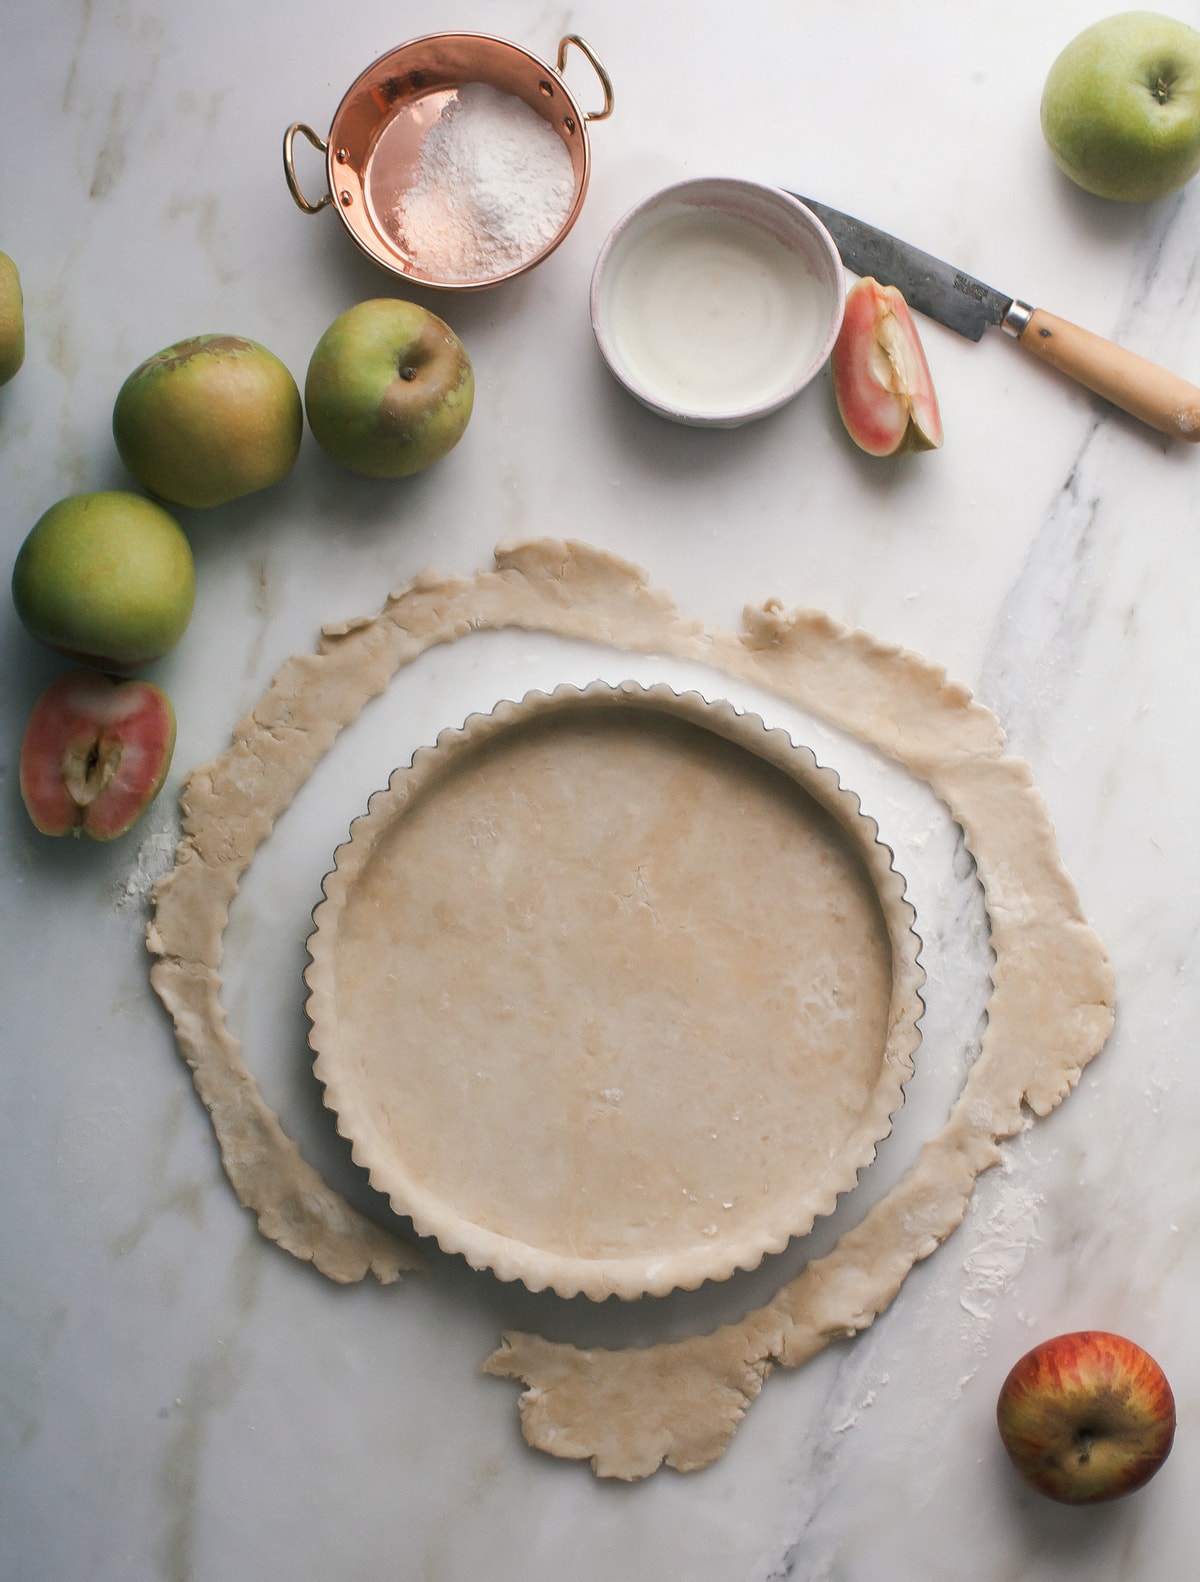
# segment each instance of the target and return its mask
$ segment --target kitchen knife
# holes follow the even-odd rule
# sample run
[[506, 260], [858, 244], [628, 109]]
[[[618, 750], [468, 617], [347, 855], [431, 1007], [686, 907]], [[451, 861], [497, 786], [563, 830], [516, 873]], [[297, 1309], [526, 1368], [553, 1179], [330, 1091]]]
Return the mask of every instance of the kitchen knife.
[[899, 289], [909, 305], [969, 339], [978, 341], [989, 326], [1000, 327], [1032, 355], [1162, 433], [1189, 441], [1200, 441], [1200, 388], [1138, 355], [1028, 303], [1011, 298], [958, 269], [866, 223], [799, 194], [792, 194], [813, 211], [829, 230], [847, 267], [860, 276], [869, 276]]

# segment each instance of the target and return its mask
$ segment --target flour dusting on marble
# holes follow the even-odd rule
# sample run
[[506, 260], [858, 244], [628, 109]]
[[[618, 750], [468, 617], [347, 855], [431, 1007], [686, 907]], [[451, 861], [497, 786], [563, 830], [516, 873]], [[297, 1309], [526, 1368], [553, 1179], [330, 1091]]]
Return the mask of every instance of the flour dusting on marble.
[[1030, 1168], [1017, 1166], [1011, 1150], [1005, 1148], [999, 1167], [971, 1200], [966, 1227], [969, 1243], [961, 1268], [966, 1281], [958, 1302], [968, 1321], [962, 1335], [977, 1360], [975, 1365], [960, 1381], [960, 1390], [974, 1375], [985, 1354], [992, 1321], [998, 1304], [1020, 1273], [1033, 1246], [1039, 1241], [1039, 1215], [1045, 1199], [1033, 1183], [1036, 1173]]
[[[968, 1278], [967, 1286], [960, 1298], [960, 1305], [971, 1318], [982, 1321], [990, 1320], [998, 1297], [1003, 1295], [1023, 1266], [1030, 1247], [1037, 1238], [1036, 1213], [1043, 1199], [1038, 1195], [1030, 1193], [1028, 1211], [1020, 1214], [1007, 1210], [994, 1216], [977, 1246], [964, 1262], [963, 1269]], [[1030, 1229], [1027, 1222], [1032, 1215], [1036, 1222]], [[1023, 1233], [1016, 1231], [1019, 1223]]]
[[149, 833], [138, 848], [133, 870], [115, 885], [115, 903], [118, 911], [148, 903], [152, 887], [156, 880], [172, 868], [179, 833], [172, 828]]
[[[878, 1392], [874, 1389], [867, 1389], [851, 1410], [830, 1426], [833, 1434], [842, 1434], [856, 1427], [861, 1414], [875, 1404], [878, 1398]], [[886, 1386], [890, 1381], [890, 1375], [885, 1373], [879, 1376], [879, 1386]]]

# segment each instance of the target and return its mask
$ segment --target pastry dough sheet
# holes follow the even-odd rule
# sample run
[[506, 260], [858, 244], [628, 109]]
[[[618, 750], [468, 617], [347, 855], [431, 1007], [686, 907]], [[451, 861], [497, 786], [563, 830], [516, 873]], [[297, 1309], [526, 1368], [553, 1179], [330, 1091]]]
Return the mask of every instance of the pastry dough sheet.
[[175, 866], [157, 885], [148, 936], [154, 985], [175, 1022], [177, 1041], [212, 1120], [228, 1177], [265, 1235], [335, 1279], [393, 1278], [419, 1261], [408, 1244], [348, 1206], [305, 1162], [265, 1103], [226, 1024], [220, 997], [221, 942], [240, 875], [336, 736], [399, 669], [433, 647], [475, 631], [515, 628], [598, 642], [617, 650], [697, 661], [774, 693], [862, 739], [928, 783], [961, 826], [985, 895], [995, 962], [983, 1046], [942, 1129], [930, 1138], [907, 1173], [828, 1254], [810, 1263], [761, 1308], [709, 1334], [639, 1349], [584, 1349], [529, 1334], [507, 1334], [484, 1370], [522, 1382], [521, 1423], [527, 1442], [556, 1456], [588, 1460], [598, 1476], [642, 1478], [664, 1463], [686, 1472], [718, 1458], [773, 1368], [799, 1366], [832, 1341], [862, 1331], [889, 1305], [915, 1263], [933, 1253], [962, 1221], [978, 1175], [1001, 1159], [1001, 1142], [1021, 1130], [1028, 1112], [1045, 1116], [1069, 1094], [1112, 1030], [1114, 983], [1105, 949], [1084, 916], [1028, 764], [1008, 753], [997, 718], [930, 662], [808, 609], [786, 613], [776, 599], [746, 611], [742, 633], [713, 630], [685, 617], [631, 565], [589, 545], [537, 539], [498, 549], [494, 568], [463, 579], [426, 573], [392, 595], [379, 615], [325, 629], [319, 651], [287, 662], [220, 758], [192, 772], [183, 791], [184, 830]]

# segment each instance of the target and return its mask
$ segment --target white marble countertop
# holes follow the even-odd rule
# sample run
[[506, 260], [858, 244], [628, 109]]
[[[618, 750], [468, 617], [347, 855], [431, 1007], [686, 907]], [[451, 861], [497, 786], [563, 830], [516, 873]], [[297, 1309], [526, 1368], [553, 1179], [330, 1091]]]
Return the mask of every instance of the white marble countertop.
[[[947, 432], [939, 454], [879, 463], [856, 453], [840, 427], [826, 374], [775, 417], [733, 433], [690, 432], [649, 415], [616, 386], [595, 351], [586, 310], [591, 265], [610, 226], [631, 204], [669, 180], [720, 172], [781, 183], [861, 214], [1004, 288], [1200, 379], [1200, 184], [1152, 206], [1109, 206], [1068, 186], [1042, 146], [1037, 105], [1049, 61], [1097, 12], [1084, 1], [750, 4], [546, 6], [521, 0], [318, 5], [13, 2], [0, 29], [0, 243], [22, 270], [29, 327], [26, 367], [0, 394], [4, 545], [8, 560], [45, 507], [71, 492], [129, 485], [110, 438], [118, 384], [142, 357], [186, 335], [220, 329], [262, 340], [299, 378], [325, 325], [356, 300], [405, 290], [358, 253], [333, 214], [301, 215], [285, 188], [279, 143], [292, 120], [326, 131], [343, 91], [369, 61], [406, 38], [449, 27], [491, 31], [552, 60], [561, 34], [584, 33], [612, 73], [617, 110], [592, 128], [593, 180], [581, 220], [559, 252], [526, 279], [469, 298], [410, 293], [444, 314], [469, 346], [479, 382], [473, 423], [450, 458], [411, 481], [378, 485], [338, 471], [307, 436], [295, 473], [269, 492], [209, 513], [181, 513], [198, 561], [197, 615], [178, 649], [147, 671], [176, 701], [180, 735], [168, 787], [134, 834], [108, 847], [38, 837], [17, 797], [16, 754], [27, 708], [62, 663], [3, 616], [4, 1103], [0, 1111], [0, 1530], [0, 1575], [25, 1582], [273, 1582], [301, 1578], [736, 1582], [1187, 1577], [1200, 1541], [1195, 1166], [1197, 977], [1200, 452], [1151, 434], [990, 334], [977, 346], [921, 321]], [[619, 1484], [527, 1448], [518, 1430], [517, 1385], [476, 1373], [503, 1328], [531, 1326], [585, 1344], [674, 1336], [746, 1308], [779, 1266], [698, 1298], [599, 1310], [506, 1286], [436, 1254], [428, 1278], [340, 1288], [264, 1241], [235, 1200], [148, 973], [149, 884], [172, 860], [183, 775], [219, 752], [286, 656], [311, 650], [321, 625], [368, 613], [423, 568], [470, 574], [507, 539], [575, 537], [633, 561], [689, 615], [735, 629], [746, 604], [808, 605], [932, 658], [994, 710], [1046, 796], [1065, 862], [1116, 969], [1117, 1029], [1066, 1103], [1005, 1147], [1004, 1165], [981, 1178], [968, 1217], [868, 1331], [769, 1381], [721, 1459], [704, 1471]], [[264, 1092], [308, 1155], [358, 1203], [372, 1202], [321, 1106], [305, 1048], [304, 939], [328, 856], [372, 788], [421, 741], [512, 687], [597, 673], [596, 656], [517, 640], [490, 649], [470, 642], [431, 655], [347, 743], [246, 876], [226, 940], [225, 1006]], [[1172, 1458], [1146, 1490], [1103, 1508], [1073, 1512], [1026, 1493], [1005, 1463], [992, 1420], [1000, 1380], [1034, 1340], [1080, 1326], [1128, 1333], [1158, 1357], [1176, 1389], [1180, 1426]], [[937, 998], [887, 1173], [952, 1098], [976, 1047], [986, 993], [982, 917], [969, 863], [936, 809], [903, 814], [931, 904], [927, 965], [956, 991]], [[585, 104], [596, 89], [583, 64], [569, 77]]]

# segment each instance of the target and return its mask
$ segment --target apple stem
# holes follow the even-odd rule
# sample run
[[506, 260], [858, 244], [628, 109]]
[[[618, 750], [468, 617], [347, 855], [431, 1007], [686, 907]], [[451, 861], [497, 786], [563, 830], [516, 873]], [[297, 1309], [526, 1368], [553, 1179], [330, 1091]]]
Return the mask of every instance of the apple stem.
[[404, 365], [399, 368], [399, 377], [410, 382], [414, 380], [417, 376], [417, 372], [414, 366], [408, 365]]
[[1165, 104], [1171, 96], [1170, 85], [1160, 74], [1151, 92], [1159, 104]]

